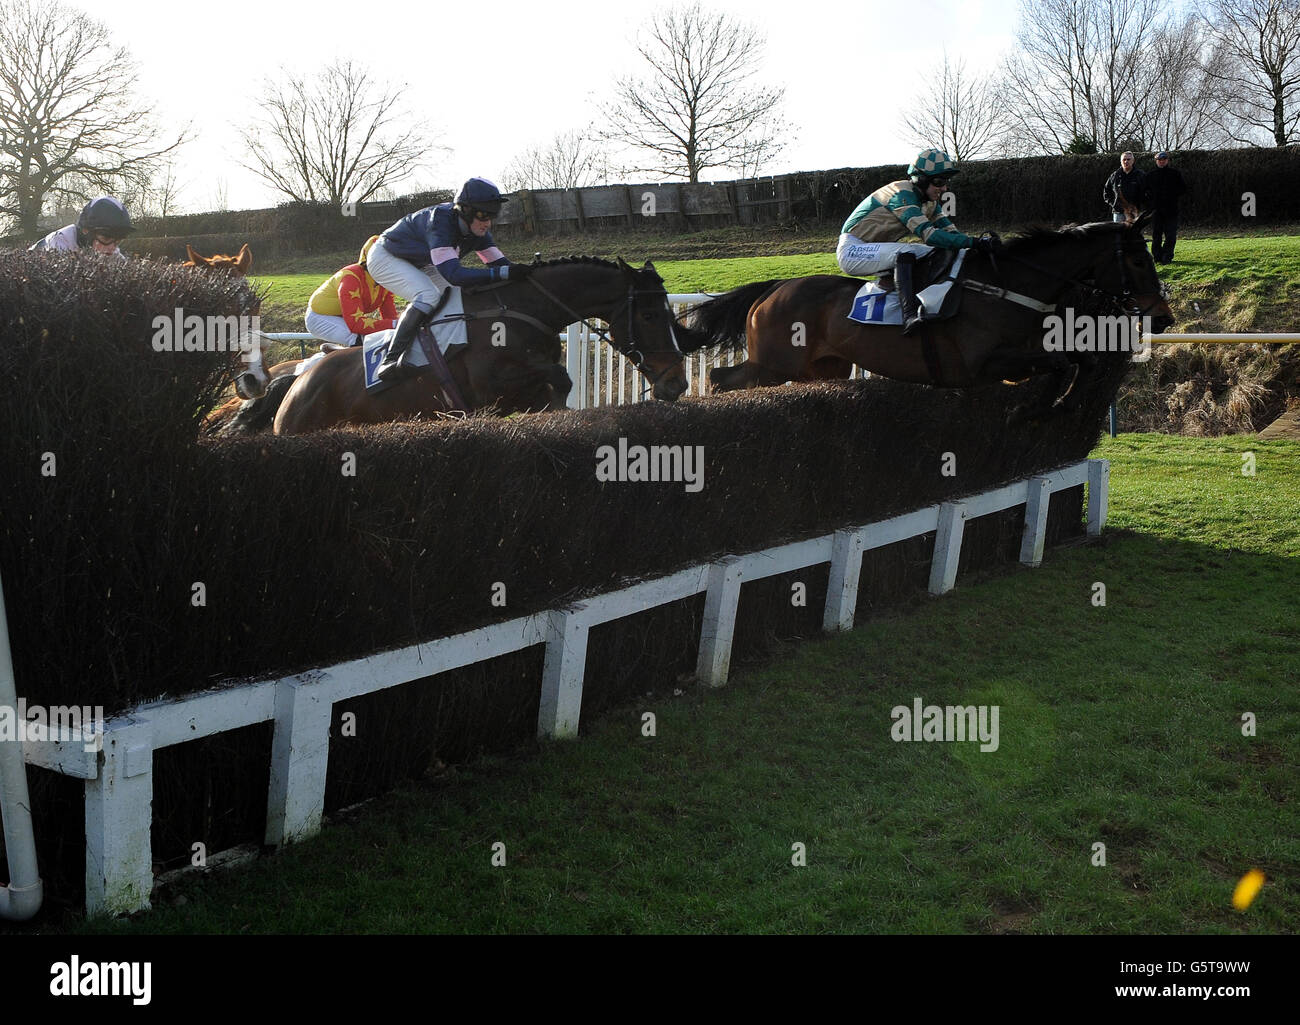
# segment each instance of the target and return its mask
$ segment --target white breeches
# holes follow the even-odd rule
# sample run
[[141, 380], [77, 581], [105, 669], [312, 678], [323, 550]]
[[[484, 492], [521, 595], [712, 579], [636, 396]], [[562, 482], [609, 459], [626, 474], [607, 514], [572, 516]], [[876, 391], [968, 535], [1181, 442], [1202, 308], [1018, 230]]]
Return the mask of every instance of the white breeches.
[[351, 331], [343, 317], [324, 315], [308, 309], [305, 316], [306, 328], [315, 338], [348, 346], [352, 345], [355, 340], [355, 332]]
[[919, 243], [887, 242], [864, 242], [851, 234], [845, 233], [840, 236], [836, 252], [837, 265], [844, 274], [854, 276], [865, 276], [882, 273], [894, 266], [898, 255], [905, 252], [913, 253], [919, 259], [932, 251], [934, 247]]
[[407, 261], [393, 256], [386, 250], [385, 243], [381, 240], [372, 247], [367, 259], [367, 269], [377, 284], [410, 303], [419, 303], [429, 310], [433, 308], [448, 284], [431, 264], [421, 269]]

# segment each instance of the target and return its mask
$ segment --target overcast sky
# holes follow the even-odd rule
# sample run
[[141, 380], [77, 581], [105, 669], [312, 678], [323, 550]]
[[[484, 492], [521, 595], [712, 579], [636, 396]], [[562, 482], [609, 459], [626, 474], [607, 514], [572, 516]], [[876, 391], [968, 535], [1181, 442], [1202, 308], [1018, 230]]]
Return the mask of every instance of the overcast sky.
[[[610, 0], [506, 0], [446, 3], [406, 0], [287, 3], [270, 0], [118, 0], [108, 3], [70, 2], [107, 26], [116, 44], [127, 46], [139, 65], [138, 93], [155, 107], [166, 130], [191, 122], [197, 137], [179, 156], [182, 208], [210, 209], [220, 179], [226, 180], [230, 208], [270, 206], [284, 198], [243, 168], [237, 126], [250, 120], [262, 81], [282, 69], [305, 73], [343, 57], [362, 64], [378, 79], [405, 86], [404, 104], [427, 118], [450, 153], [434, 156], [416, 179], [397, 188], [452, 187], [475, 173], [497, 178], [519, 151], [595, 119], [599, 103], [610, 96], [613, 79], [637, 66], [633, 40], [644, 17], [658, 7]], [[713, 0], [707, 5], [753, 23], [767, 38], [764, 78], [787, 89], [783, 113], [798, 133], [768, 172], [907, 162], [917, 148], [899, 133], [899, 106], [925, 102], [924, 72], [941, 62], [943, 47], [974, 69], [991, 68], [1013, 42], [1017, 0], [784, 0]]]

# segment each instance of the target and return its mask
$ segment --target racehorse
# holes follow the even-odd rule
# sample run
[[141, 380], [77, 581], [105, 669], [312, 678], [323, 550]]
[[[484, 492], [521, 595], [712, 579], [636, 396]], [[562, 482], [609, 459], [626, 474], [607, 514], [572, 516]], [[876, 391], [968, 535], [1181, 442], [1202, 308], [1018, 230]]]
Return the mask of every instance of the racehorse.
[[214, 270], [224, 270], [242, 277], [247, 275], [251, 265], [252, 256], [249, 246], [246, 242], [241, 248], [237, 256], [217, 254], [210, 257], [205, 257], [198, 253], [188, 244], [186, 246], [188, 258], [182, 266], [191, 267], [204, 267]]
[[573, 383], [558, 362], [561, 354], [558, 333], [563, 326], [590, 317], [609, 323], [609, 343], [649, 379], [655, 398], [672, 402], [687, 389], [682, 356], [674, 334], [675, 323], [662, 280], [649, 261], [640, 269], [591, 257], [571, 257], [533, 265], [528, 279], [464, 290], [469, 345], [447, 357], [448, 366], [466, 407], [453, 411], [429, 373], [408, 379], [374, 395], [365, 388], [362, 346], [331, 351], [287, 387], [273, 422], [276, 434], [299, 434], [343, 424], [387, 422], [440, 412], [466, 412], [494, 406], [501, 413], [561, 408]]
[[1010, 241], [996, 255], [966, 254], [961, 313], [949, 319], [925, 322], [918, 335], [902, 338], [901, 326], [862, 325], [846, 319], [862, 279], [825, 275], [749, 284], [696, 307], [683, 345], [689, 350], [711, 346], [747, 352], [747, 359], [739, 365], [711, 370], [712, 392], [804, 381], [847, 377], [853, 364], [895, 380], [947, 387], [963, 387], [1006, 380], [1020, 382], [1035, 374], [1052, 373], [1059, 377], [1055, 406], [1067, 397], [1081, 368], [1062, 351], [1046, 351], [1044, 319], [1066, 296], [1085, 296], [1089, 314], [1111, 311], [1122, 316], [1151, 315], [1151, 329], [1159, 333], [1174, 321], [1142, 234], [1146, 216], [1132, 225], [1110, 222], [1036, 230]]

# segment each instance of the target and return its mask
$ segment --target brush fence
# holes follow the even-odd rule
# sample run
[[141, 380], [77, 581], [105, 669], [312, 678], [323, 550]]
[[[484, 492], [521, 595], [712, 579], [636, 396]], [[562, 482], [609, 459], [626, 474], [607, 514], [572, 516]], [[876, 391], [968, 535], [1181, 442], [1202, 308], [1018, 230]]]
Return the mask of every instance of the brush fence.
[[1098, 536], [1107, 516], [1109, 462], [1087, 460], [976, 495], [827, 535], [699, 565], [568, 605], [420, 644], [290, 676], [219, 689], [140, 706], [106, 723], [100, 752], [79, 741], [24, 743], [24, 755], [30, 764], [85, 780], [86, 912], [120, 914], [148, 908], [153, 884], [150, 828], [155, 750], [270, 720], [274, 722], [265, 842], [275, 846], [310, 837], [321, 830], [333, 703], [410, 682], [540, 644], [545, 644], [538, 729], [541, 738], [574, 738], [578, 733], [588, 632], [594, 626], [706, 592], [697, 667], [697, 680], [711, 688], [727, 681], [738, 600], [742, 583], [830, 562], [823, 628], [829, 632], [853, 627], [863, 552], [932, 532], [936, 534], [928, 590], [938, 596], [954, 588], [965, 521], [1025, 504], [1026, 512], [1019, 562], [1036, 567], [1042, 560], [1050, 494], [1087, 483], [1087, 534]]

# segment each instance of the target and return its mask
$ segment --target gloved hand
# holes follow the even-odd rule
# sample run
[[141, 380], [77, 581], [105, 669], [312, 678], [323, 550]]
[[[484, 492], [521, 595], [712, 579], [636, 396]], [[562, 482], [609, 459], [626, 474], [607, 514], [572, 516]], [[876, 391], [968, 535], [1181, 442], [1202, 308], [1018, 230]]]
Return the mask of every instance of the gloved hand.
[[530, 265], [521, 263], [510, 263], [507, 268], [507, 280], [512, 281], [521, 281], [526, 279], [531, 273], [533, 268]]
[[996, 233], [989, 233], [975, 239], [971, 249], [976, 252], [991, 255], [1001, 251], [1002, 247], [1002, 243]]

